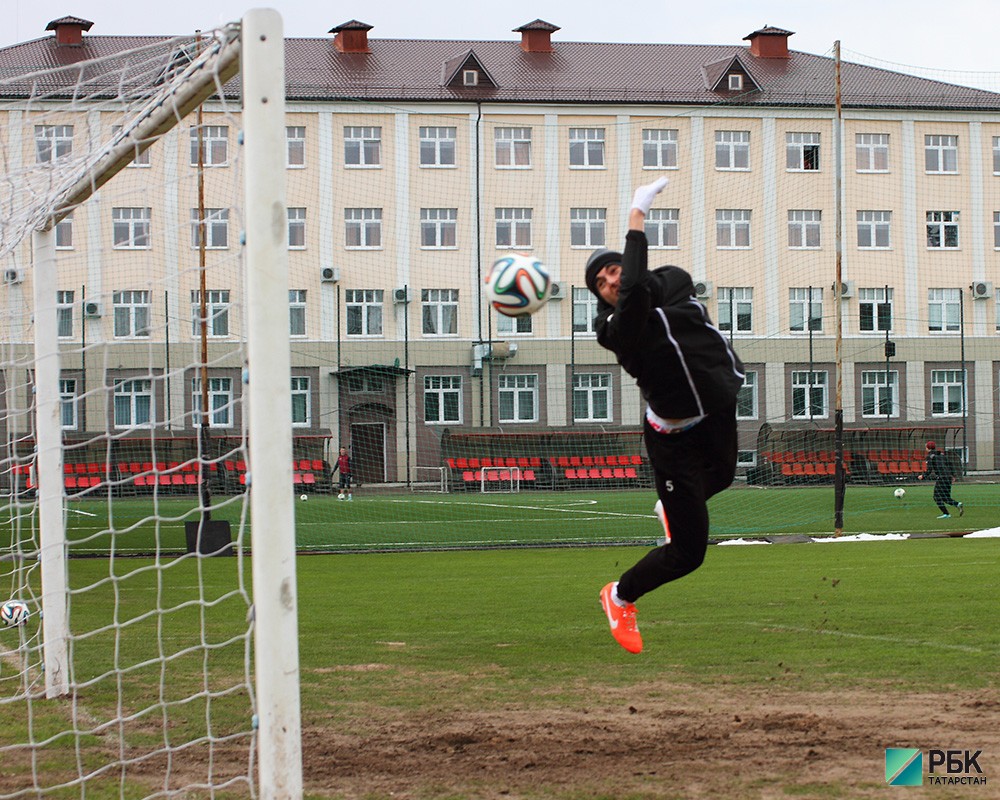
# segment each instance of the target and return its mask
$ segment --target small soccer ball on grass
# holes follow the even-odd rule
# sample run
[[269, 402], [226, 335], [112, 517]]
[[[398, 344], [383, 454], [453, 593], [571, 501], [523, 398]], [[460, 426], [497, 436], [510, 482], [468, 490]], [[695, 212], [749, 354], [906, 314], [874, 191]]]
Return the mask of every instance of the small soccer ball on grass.
[[302, 494], [299, 499], [304, 502], [308, 500], [308, 495], [304, 494]]
[[906, 492], [902, 487], [895, 489], [894, 494], [895, 499], [904, 499]]
[[498, 312], [510, 317], [516, 317], [533, 314], [543, 307], [551, 296], [552, 282], [548, 271], [541, 261], [529, 255], [515, 253], [501, 258], [496, 261], [485, 278], [487, 299]]
[[22, 625], [26, 622], [30, 614], [27, 604], [22, 601], [15, 599], [4, 602], [0, 609], [0, 621], [4, 626], [11, 627]]

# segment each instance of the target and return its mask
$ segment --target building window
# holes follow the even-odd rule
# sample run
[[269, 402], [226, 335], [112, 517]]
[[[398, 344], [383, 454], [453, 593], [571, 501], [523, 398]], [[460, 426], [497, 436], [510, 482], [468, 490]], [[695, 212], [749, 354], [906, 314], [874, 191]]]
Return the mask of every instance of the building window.
[[[230, 378], [208, 378], [207, 388], [208, 421], [211, 428], [228, 428], [232, 426], [232, 407], [233, 403], [232, 382]], [[197, 426], [202, 424], [203, 416], [201, 379], [197, 377], [192, 380], [192, 407]]]
[[113, 405], [114, 409], [114, 424], [117, 429], [147, 427], [151, 426], [153, 407], [152, 382], [146, 378], [139, 380], [119, 380], [114, 383]]
[[[128, 166], [139, 168], [147, 168], [151, 166], [150, 155], [150, 147], [140, 151], [137, 143], [135, 150], [135, 156]], [[113, 125], [112, 130], [113, 136], [117, 137], [124, 128], [120, 125]]]
[[927, 173], [948, 174], [957, 174], [958, 142], [958, 137], [950, 135], [926, 135], [925, 140], [925, 167]]
[[887, 381], [887, 374], [885, 370], [862, 371], [862, 417], [899, 417], [899, 404], [897, 399], [898, 375], [897, 371], [889, 371]]
[[792, 414], [794, 419], [804, 419], [823, 418], [827, 416], [828, 373], [824, 371], [792, 371]]
[[73, 248], [73, 215], [69, 214], [61, 220], [55, 226], [55, 246], [57, 250], [68, 250]]
[[1000, 212], [993, 212], [994, 249], [1000, 249]]
[[458, 333], [457, 319], [458, 311], [458, 289], [423, 289], [421, 293], [422, 307], [422, 334], [435, 336], [454, 335]]
[[228, 249], [228, 241], [229, 208], [205, 208], [204, 222], [202, 224], [198, 209], [191, 209], [190, 215], [191, 223], [191, 248], [199, 248], [203, 230], [206, 249]]
[[383, 332], [383, 304], [384, 290], [380, 289], [345, 289], [346, 331], [348, 336], [381, 336]]
[[890, 235], [891, 211], [866, 211], [857, 211], [857, 233], [859, 249], [889, 249], [891, 245]]
[[456, 167], [456, 127], [419, 127], [419, 162], [421, 167]]
[[586, 373], [573, 375], [572, 399], [573, 409], [573, 418], [575, 422], [610, 422], [612, 418], [611, 385], [611, 373]]
[[497, 249], [518, 248], [532, 248], [532, 208], [495, 208], [496, 244]]
[[420, 210], [421, 248], [426, 249], [457, 249], [457, 208], [424, 208]]
[[448, 375], [444, 376], [424, 376], [424, 418], [426, 424], [462, 424], [462, 377], [457, 375]]
[[[381, 163], [381, 127], [347, 126], [344, 129], [344, 160], [345, 166], [362, 168], [379, 167]], [[421, 141], [421, 156], [423, 156], [423, 145]], [[421, 133], [425, 130], [437, 130], [421, 128]]]
[[[209, 167], [220, 167], [228, 165], [228, 126], [205, 125], [200, 128], [201, 134], [202, 166]], [[198, 166], [199, 156], [199, 128], [196, 126], [190, 129], [190, 166]]]
[[889, 134], [856, 134], [856, 171], [864, 173], [870, 172], [879, 173], [889, 172]]
[[151, 208], [112, 208], [113, 230], [113, 248], [118, 249], [150, 249]]
[[736, 406], [736, 413], [737, 419], [753, 420], [758, 418], [758, 397], [757, 372], [752, 369], [745, 372], [744, 382], [737, 395]]
[[679, 244], [679, 209], [650, 209], [645, 219], [644, 226], [649, 248], [677, 248]]
[[674, 129], [643, 129], [642, 134], [642, 145], [643, 169], [676, 169], [678, 165], [678, 131]]
[[788, 210], [788, 245], [790, 249], [818, 249], [821, 245], [821, 218], [822, 212], [818, 210]]
[[823, 328], [822, 308], [823, 290], [818, 287], [789, 288], [789, 329], [794, 332], [804, 332], [809, 331], [822, 332]]
[[750, 228], [751, 216], [751, 211], [747, 209], [717, 209], [716, 214], [717, 249], [748, 249], [751, 245], [751, 232]]
[[380, 249], [381, 245], [382, 208], [345, 208], [345, 248], [350, 249]]
[[498, 334], [531, 334], [533, 317], [528, 314], [523, 314], [516, 317], [510, 317], [503, 314], [497, 313], [496, 318], [496, 330]]
[[139, 291], [127, 290], [113, 293], [114, 336], [120, 338], [148, 337], [150, 333], [151, 305], [150, 298], [150, 292], [145, 290]]
[[289, 249], [305, 249], [306, 245], [306, 208], [302, 207], [295, 207], [293, 208], [287, 208], [288, 228], [288, 245]]
[[962, 370], [931, 370], [931, 410], [932, 416], [962, 416], [965, 410], [964, 406], [965, 388]]
[[748, 171], [750, 167], [750, 131], [715, 131], [716, 170], [735, 170]]
[[960, 330], [962, 293], [960, 289], [954, 288], [929, 288], [928, 293], [928, 331], [933, 332], [956, 332]]
[[286, 126], [286, 166], [289, 168], [305, 168], [305, 146], [306, 128], [303, 126]]
[[569, 162], [570, 168], [604, 168], [605, 164], [604, 152], [605, 148], [605, 130], [601, 128], [569, 128]]
[[993, 137], [992, 140], [993, 166], [993, 175], [1000, 175], [1000, 137]]
[[77, 381], [73, 379], [59, 379], [61, 428], [65, 430], [76, 430], [78, 426], [78, 405], [79, 399], [77, 391]]
[[291, 381], [291, 393], [292, 425], [298, 427], [307, 427], [311, 424], [310, 381], [309, 377], [303, 376], [292, 376]]
[[[723, 331], [730, 331], [740, 333], [750, 333], [753, 328], [753, 287], [720, 287], [718, 293], [718, 328]], [[732, 325], [735, 318], [735, 331]]]
[[595, 332], [594, 323], [598, 314], [597, 299], [586, 287], [572, 287], [572, 314], [573, 318], [572, 327], [574, 333], [582, 332], [591, 333]]
[[[226, 290], [207, 290], [205, 298], [205, 316], [204, 320], [206, 336], [211, 337], [224, 337], [229, 335], [230, 292]], [[202, 322], [201, 295], [200, 290], [191, 290], [192, 318], [192, 335], [196, 337], [201, 335]]]
[[495, 166], [502, 169], [506, 168], [511, 169], [519, 168], [524, 169], [531, 167], [531, 159], [532, 131], [531, 127], [516, 127], [512, 128], [495, 128]]
[[727, 76], [728, 82], [728, 89], [731, 91], [742, 91], [743, 87], [743, 75], [738, 73], [732, 73]]
[[498, 379], [498, 421], [502, 423], [524, 423], [538, 421], [538, 376], [533, 374], [512, 375], [508, 374], [501, 374]]
[[926, 216], [926, 223], [927, 245], [928, 249], [959, 249], [959, 211], [927, 211]]
[[75, 293], [71, 290], [60, 290], [56, 292], [57, 316], [57, 334], [59, 338], [72, 338], [74, 326], [74, 307]]
[[571, 247], [578, 248], [595, 248], [605, 246], [606, 226], [606, 209], [596, 208], [570, 208], [570, 229]]
[[306, 335], [306, 290], [293, 289], [289, 291], [289, 307], [290, 335], [295, 336], [302, 337]]
[[859, 329], [863, 332], [884, 332], [892, 330], [893, 318], [893, 289], [888, 287], [870, 288], [859, 289]]
[[385, 383], [382, 377], [370, 371], [364, 370], [358, 370], [348, 374], [344, 378], [348, 392], [352, 394], [384, 394], [385, 390]]
[[818, 171], [820, 167], [820, 133], [788, 132], [786, 136], [786, 170], [791, 171]]
[[73, 125], [36, 125], [35, 129], [36, 163], [50, 163], [62, 158], [68, 157], [72, 153]]

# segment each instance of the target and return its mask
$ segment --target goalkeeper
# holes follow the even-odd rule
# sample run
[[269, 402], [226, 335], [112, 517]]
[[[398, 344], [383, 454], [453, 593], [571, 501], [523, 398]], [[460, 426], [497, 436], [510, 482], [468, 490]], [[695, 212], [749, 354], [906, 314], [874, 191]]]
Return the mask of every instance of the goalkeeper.
[[664, 544], [653, 549], [618, 579], [601, 589], [600, 600], [615, 639], [629, 652], [638, 653], [642, 648], [634, 603], [643, 595], [700, 567], [707, 551], [709, 523], [706, 500], [732, 484], [737, 454], [736, 396], [744, 381], [743, 365], [722, 333], [713, 325], [703, 305], [695, 299], [691, 275], [677, 266], [647, 270], [647, 241], [644, 230], [645, 216], [667, 182], [666, 177], [635, 190], [623, 254], [606, 249], [595, 251], [587, 262], [585, 280], [590, 291], [598, 297], [597, 339], [636, 380], [646, 405], [643, 438], [652, 467], [658, 499], [654, 511], [664, 527]]

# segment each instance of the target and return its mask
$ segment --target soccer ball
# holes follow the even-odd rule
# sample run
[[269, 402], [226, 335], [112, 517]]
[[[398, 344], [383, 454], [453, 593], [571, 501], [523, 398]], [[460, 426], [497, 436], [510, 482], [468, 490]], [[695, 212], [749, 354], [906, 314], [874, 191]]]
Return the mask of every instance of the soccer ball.
[[304, 494], [302, 494], [299, 499], [304, 502], [308, 500], [308, 495]]
[[906, 493], [905, 489], [899, 487], [894, 492], [894, 497], [897, 499], [902, 499]]
[[0, 621], [5, 626], [12, 627], [24, 624], [27, 620], [30, 613], [27, 604], [22, 601], [14, 599], [6, 602], [0, 607]]
[[550, 275], [542, 262], [531, 256], [523, 254], [513, 254], [497, 259], [485, 279], [487, 299], [499, 313], [512, 317], [535, 314], [551, 297], [552, 285]]

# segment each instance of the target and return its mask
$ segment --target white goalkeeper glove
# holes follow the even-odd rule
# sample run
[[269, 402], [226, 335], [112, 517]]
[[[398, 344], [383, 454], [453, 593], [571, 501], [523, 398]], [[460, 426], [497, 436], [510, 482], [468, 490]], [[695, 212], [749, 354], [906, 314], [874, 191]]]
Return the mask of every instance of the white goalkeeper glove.
[[648, 213], [656, 197], [665, 187], [670, 180], [666, 177], [661, 177], [653, 183], [641, 186], [636, 189], [633, 198], [631, 207], [640, 211], [645, 215]]

